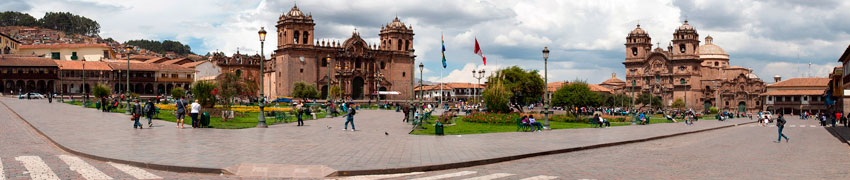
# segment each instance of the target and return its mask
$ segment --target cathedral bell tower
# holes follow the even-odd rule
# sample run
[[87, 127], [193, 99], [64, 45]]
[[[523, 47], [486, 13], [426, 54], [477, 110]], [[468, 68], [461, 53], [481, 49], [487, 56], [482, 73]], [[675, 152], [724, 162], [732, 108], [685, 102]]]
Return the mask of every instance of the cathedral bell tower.
[[687, 20], [685, 20], [683, 25], [676, 29], [673, 35], [672, 46], [673, 44], [673, 59], [698, 59], [697, 51], [700, 41], [698, 40], [699, 36], [696, 30], [690, 25], [689, 25]]
[[632, 31], [631, 31], [627, 37], [627, 42], [625, 43], [626, 49], [626, 61], [634, 61], [645, 60], [648, 56], [651, 50], [652, 45], [650, 36], [641, 28], [639, 23], [636, 28]]
[[278, 48], [281, 48], [292, 45], [313, 45], [315, 23], [313, 21], [311, 14], [305, 14], [298, 9], [296, 4], [289, 12], [282, 15], [279, 18], [278, 24], [276, 25], [278, 32]]
[[380, 33], [380, 37], [381, 43], [380, 48], [381, 50], [398, 51], [408, 51], [413, 49], [413, 38], [414, 34], [411, 26], [407, 27], [396, 17], [391, 23], [382, 27]]

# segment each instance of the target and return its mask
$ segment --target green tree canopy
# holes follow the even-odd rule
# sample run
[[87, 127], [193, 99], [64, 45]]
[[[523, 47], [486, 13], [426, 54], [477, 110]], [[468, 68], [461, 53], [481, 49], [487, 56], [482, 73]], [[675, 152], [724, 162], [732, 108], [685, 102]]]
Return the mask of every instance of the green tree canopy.
[[671, 106], [674, 108], [681, 109], [685, 107], [685, 102], [680, 98], [676, 98], [672, 104]]
[[655, 107], [659, 107], [663, 104], [662, 103], [661, 97], [652, 95], [648, 93], [641, 93], [643, 94], [639, 95], [636, 101], [636, 103], [643, 104], [643, 106], [649, 106], [651, 100], [651, 106]]
[[630, 97], [624, 94], [612, 94], [600, 93], [601, 105], [611, 107], [627, 107], [631, 106], [632, 101]]
[[319, 93], [315, 86], [311, 85], [306, 84], [308, 83], [302, 82], [296, 82], [293, 87], [292, 96], [296, 98], [304, 99], [317, 98], [319, 97]]
[[137, 46], [141, 48], [159, 53], [172, 52], [182, 55], [193, 54], [190, 47], [181, 43], [177, 41], [167, 40], [162, 41], [146, 40], [143, 39], [139, 40], [130, 40], [125, 43], [127, 44]]
[[489, 83], [483, 94], [484, 102], [488, 111], [491, 112], [495, 112], [506, 113], [511, 111], [510, 106], [510, 100], [512, 95], [511, 91], [507, 88], [505, 86], [500, 80], [495, 79]]
[[184, 89], [181, 87], [175, 87], [177, 88], [173, 88], [170, 93], [171, 94], [173, 98], [177, 99], [185, 96], [185, 89]]
[[100, 26], [97, 22], [88, 18], [66, 12], [47, 12], [42, 18], [38, 20], [39, 26], [45, 28], [57, 30], [72, 34], [80, 34], [88, 36], [96, 36], [99, 34]]
[[28, 14], [14, 11], [7, 11], [0, 13], [0, 26], [38, 26], [38, 20], [32, 16]]
[[344, 94], [343, 90], [338, 86], [336, 85], [332, 85], [329, 90], [329, 94], [331, 99], [337, 99], [341, 98]]
[[194, 96], [196, 100], [198, 100], [201, 105], [201, 106], [211, 108], [209, 107], [214, 107], [216, 99], [215, 100], [215, 95], [213, 95], [213, 91], [214, 91], [216, 87], [215, 83], [204, 81], [196, 81], [192, 86], [191, 91]]
[[587, 84], [584, 82], [576, 81], [563, 86], [556, 91], [553, 96], [553, 100], [552, 104], [555, 106], [572, 108], [573, 107], [596, 106], [600, 105], [601, 99], [599, 93], [591, 91]]
[[100, 98], [109, 96], [111, 93], [111, 91], [109, 87], [105, 85], [101, 84], [97, 84], [92, 91], [93, 94], [96, 98]]
[[545, 90], [545, 83], [536, 70], [525, 70], [516, 65], [508, 68], [497, 71], [498, 76], [492, 76], [488, 78], [487, 87], [491, 87], [491, 82], [495, 82], [497, 81], [503, 83], [504, 87], [509, 90], [512, 94], [509, 102], [524, 105], [539, 102], [541, 101]]

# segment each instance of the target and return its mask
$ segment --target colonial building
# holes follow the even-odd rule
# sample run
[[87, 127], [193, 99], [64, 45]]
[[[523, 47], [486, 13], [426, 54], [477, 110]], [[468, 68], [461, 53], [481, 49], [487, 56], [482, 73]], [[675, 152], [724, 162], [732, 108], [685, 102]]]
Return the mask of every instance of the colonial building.
[[115, 53], [112, 48], [104, 44], [40, 44], [38, 45], [23, 45], [21, 46], [18, 54], [30, 55], [37, 55], [51, 58], [57, 60], [74, 60], [76, 61], [85, 59], [87, 61], [100, 61], [104, 59], [109, 59], [114, 58]]
[[21, 42], [5, 34], [1, 33], [0, 34], [0, 54], [17, 54]]
[[381, 27], [379, 44], [370, 44], [361, 38], [360, 33], [355, 30], [349, 38], [343, 42], [320, 41], [316, 40], [314, 30], [315, 24], [311, 14], [305, 14], [296, 7], [292, 7], [290, 11], [280, 16], [277, 26], [277, 48], [274, 52], [273, 59], [268, 62], [266, 68], [263, 72], [265, 79], [263, 92], [270, 98], [291, 96], [293, 85], [297, 82], [304, 82], [317, 86], [321, 92], [321, 96], [325, 97], [330, 86], [340, 86], [344, 91], [345, 96], [355, 99], [369, 98], [377, 91], [397, 91], [401, 95], [389, 95], [387, 99], [406, 99], [412, 96], [413, 71], [414, 65], [413, 32], [412, 27], [406, 25], [396, 18], [388, 24]]
[[837, 102], [843, 104], [843, 110], [844, 114], [850, 113], [850, 96], [850, 81], [850, 44], [846, 49], [837, 61], [842, 63], [841, 69], [841, 77], [840, 84], [842, 84], [840, 88], [835, 88], [842, 92], [840, 98], [836, 98], [841, 102]]
[[22, 93], [35, 92], [42, 93], [55, 92], [54, 85], [58, 79], [58, 65], [52, 60], [40, 57], [28, 56], [23, 56], [11, 54], [9, 55], [0, 55], [0, 82], [3, 82], [0, 88], [0, 92], [13, 94]]
[[758, 95], [764, 92], [765, 84], [750, 69], [736, 66], [729, 66], [729, 55], [721, 48], [714, 44], [712, 36], [706, 36], [704, 45], [700, 45], [699, 35], [696, 29], [684, 21], [684, 24], [677, 28], [673, 35], [673, 39], [664, 50], [658, 46], [653, 49], [650, 35], [638, 25], [626, 38], [626, 55], [624, 63], [626, 70], [626, 81], [621, 86], [616, 82], [606, 84], [635, 97], [642, 93], [649, 93], [662, 97], [662, 101], [665, 106], [670, 106], [675, 99], [684, 99], [687, 107], [699, 111], [704, 111], [713, 106], [726, 111], [737, 112], [758, 111], [763, 104]]
[[827, 109], [825, 105], [825, 98], [823, 95], [829, 86], [830, 78], [794, 78], [782, 81], [780, 77], [776, 75], [774, 84], [767, 85], [765, 93], [761, 94], [764, 99], [764, 110], [776, 113], [791, 114], [799, 115], [802, 112], [810, 112], [812, 113], [825, 112]]
[[253, 55], [240, 54], [238, 48], [236, 53], [229, 57], [225, 56], [224, 53], [218, 52], [212, 54], [213, 56], [209, 59], [215, 66], [201, 66], [205, 69], [196, 69], [202, 74], [206, 76], [216, 75], [212, 79], [217, 79], [222, 77], [221, 74], [226, 73], [233, 73], [244, 82], [253, 83], [255, 87], [259, 87], [260, 83], [259, 79], [260, 75], [260, 63], [262, 62], [262, 58], [259, 54]]
[[480, 98], [486, 85], [485, 84], [463, 83], [443, 83], [442, 86], [440, 84], [419, 86], [415, 89], [417, 97], [422, 97], [428, 101], [440, 101], [442, 92], [442, 99], [445, 101], [461, 101], [468, 102], [472, 100], [476, 97]]

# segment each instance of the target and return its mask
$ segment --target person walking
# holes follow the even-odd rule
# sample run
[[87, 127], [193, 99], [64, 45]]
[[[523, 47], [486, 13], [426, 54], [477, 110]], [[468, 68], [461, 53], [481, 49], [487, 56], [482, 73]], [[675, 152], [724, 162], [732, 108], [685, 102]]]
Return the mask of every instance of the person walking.
[[405, 104], [401, 106], [402, 110], [403, 114], [404, 112], [404, 117], [403, 122], [409, 122], [409, 118], [411, 109], [410, 105], [411, 106], [413, 105]]
[[191, 105], [190, 116], [192, 119], [192, 127], [195, 128], [200, 128], [200, 121], [198, 118], [198, 116], [200, 112], [201, 107], [198, 100], [196, 99]]
[[296, 106], [297, 116], [297, 126], [303, 126], [303, 116], [306, 112], [306, 110], [304, 108], [304, 103], [299, 101], [298, 105]]
[[354, 121], [354, 117], [356, 113], [356, 111], [355, 107], [353, 103], [349, 103], [348, 105], [349, 109], [347, 110], [347, 114], [343, 116], [347, 117], [346, 120], [345, 125], [343, 131], [347, 130], [348, 124], [351, 123], [352, 130], [350, 131], [355, 131]]
[[139, 123], [140, 118], [143, 113], [141, 105], [140, 105], [138, 100], [135, 100], [131, 110], [132, 118], [134, 122], [134, 126], [133, 124], [134, 129], [139, 128], [139, 129], [143, 129], [143, 125]]
[[783, 114], [779, 114], [776, 124], [778, 128], [778, 140], [774, 142], [779, 143], [780, 143], [782, 138], [784, 137], [786, 141], [786, 144], [789, 140], [789, 138], [782, 133], [786, 121], [783, 116]]
[[185, 123], [184, 122], [186, 111], [185, 106], [186, 108], [186, 103], [183, 99], [183, 97], [181, 97], [175, 102], [176, 109], [175, 113], [176, 113], [177, 128], [183, 128]]
[[148, 126], [149, 128], [152, 127], [152, 121], [153, 115], [155, 112], [155, 106], [153, 102], [149, 99], [144, 106], [144, 113], [147, 118], [148, 122]]

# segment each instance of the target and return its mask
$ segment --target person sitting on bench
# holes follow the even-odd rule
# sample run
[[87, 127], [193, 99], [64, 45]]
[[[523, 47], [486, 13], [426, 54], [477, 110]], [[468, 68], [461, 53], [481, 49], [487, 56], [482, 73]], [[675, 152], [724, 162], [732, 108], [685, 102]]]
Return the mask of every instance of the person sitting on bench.
[[610, 122], [600, 116], [596, 116], [596, 120], [599, 122], [599, 126], [600, 128], [604, 125], [606, 127], [610, 127]]
[[537, 123], [533, 116], [534, 115], [529, 115], [528, 121], [532, 128], [532, 131], [536, 131], [541, 132], [543, 128], [542, 124], [538, 122]]

